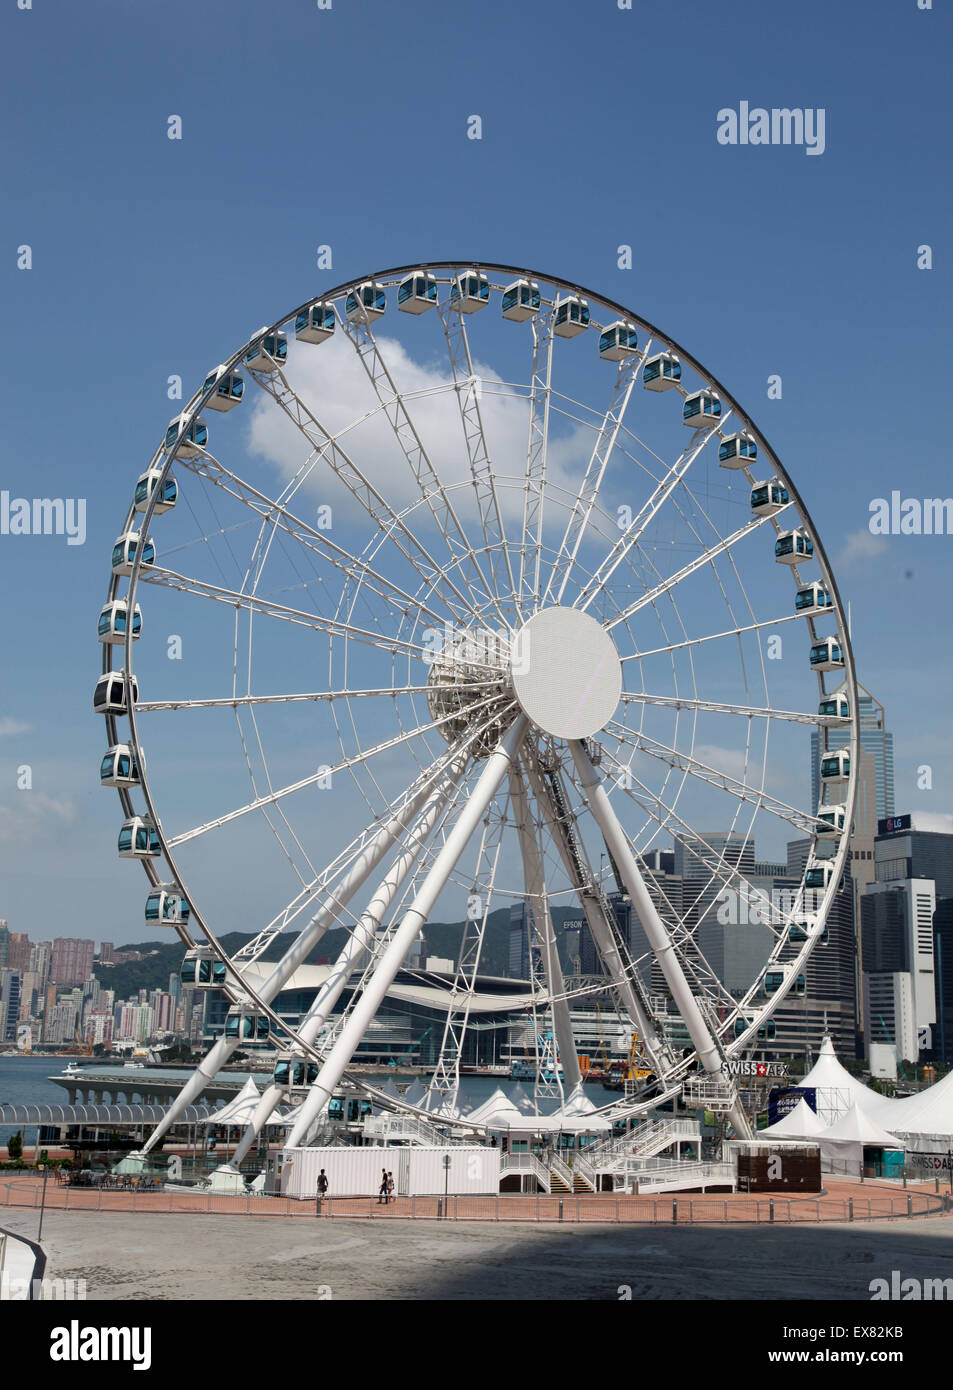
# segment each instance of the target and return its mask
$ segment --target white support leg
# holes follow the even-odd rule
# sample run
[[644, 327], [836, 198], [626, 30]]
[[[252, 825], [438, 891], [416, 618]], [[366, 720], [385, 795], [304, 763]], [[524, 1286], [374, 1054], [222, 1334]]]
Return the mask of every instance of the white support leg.
[[[720, 1054], [687, 980], [667, 929], [658, 912], [645, 884], [627, 838], [583, 743], [572, 739], [569, 744], [577, 771], [594, 817], [623, 878], [635, 909], [704, 1069], [713, 1076], [723, 1079]], [[749, 1138], [752, 1132], [737, 1097], [729, 1114], [739, 1138]]]
[[[338, 911], [364, 883], [433, 791], [429, 782], [418, 789], [379, 829], [319, 910], [303, 930], [258, 990], [259, 995], [266, 1004], [271, 1004], [294, 971], [306, 958], [323, 935], [334, 922]], [[187, 1107], [199, 1096], [227, 1062], [241, 1040], [222, 1036], [216, 1042], [184, 1086], [141, 1150], [142, 1155], [146, 1155], [181, 1117]]]
[[513, 766], [510, 772], [510, 792], [522, 858], [527, 898], [536, 934], [540, 941], [553, 1019], [553, 1026], [566, 1088], [571, 1092], [581, 1084], [581, 1073], [572, 1028], [569, 1004], [565, 996], [563, 978], [558, 956], [558, 949], [545, 888], [543, 867], [536, 828], [532, 821], [524, 781], [517, 767]]
[[294, 1147], [303, 1143], [313, 1122], [326, 1106], [370, 1023], [381, 1005], [417, 934], [425, 923], [452, 870], [491, 802], [524, 738], [528, 721], [521, 713], [514, 721], [500, 744], [489, 758], [468, 800], [401, 923], [383, 952], [377, 967], [354, 1006], [342, 1032], [328, 1056], [288, 1138], [287, 1147]]
[[[345, 944], [297, 1031], [304, 1041], [311, 1044], [315, 1042], [353, 972], [359, 967], [372, 947], [383, 917], [427, 842], [463, 769], [462, 761], [456, 764], [430, 797], [402, 852], [381, 883]], [[231, 1161], [235, 1165], [243, 1159], [281, 1098], [281, 1087], [268, 1087]]]
[[[587, 885], [581, 883], [578, 887], [581, 906], [596, 949], [623, 1007], [638, 1032], [641, 1042], [656, 1073], [661, 1076], [665, 1069], [664, 1049], [651, 1019], [642, 1005], [628, 973], [610, 924], [594, 891], [586, 891]], [[575, 880], [575, 870], [564, 833], [548, 790], [531, 764], [528, 768], [531, 785], [571, 881]]]

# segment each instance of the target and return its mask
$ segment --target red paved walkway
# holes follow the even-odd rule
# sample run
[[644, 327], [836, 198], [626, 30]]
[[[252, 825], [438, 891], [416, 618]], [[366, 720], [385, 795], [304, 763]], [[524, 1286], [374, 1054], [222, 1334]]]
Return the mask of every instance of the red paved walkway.
[[[894, 1184], [830, 1178], [826, 1183], [824, 1195], [775, 1197], [728, 1194], [716, 1196], [669, 1194], [655, 1198], [602, 1195], [579, 1197], [505, 1195], [480, 1197], [450, 1196], [445, 1214], [443, 1200], [436, 1197], [397, 1198], [386, 1206], [373, 1197], [332, 1197], [322, 1204], [321, 1217], [380, 1219], [436, 1219], [445, 1215], [453, 1220], [647, 1224], [668, 1223], [792, 1223], [909, 1218], [950, 1213], [949, 1194], [936, 1194], [933, 1184], [910, 1185], [906, 1190]], [[117, 1191], [70, 1187], [47, 1181], [46, 1209], [98, 1212], [216, 1213], [227, 1215], [315, 1217], [315, 1203], [282, 1198], [151, 1191]], [[33, 1173], [0, 1177], [0, 1207], [38, 1207], [41, 1199], [42, 1180]]]

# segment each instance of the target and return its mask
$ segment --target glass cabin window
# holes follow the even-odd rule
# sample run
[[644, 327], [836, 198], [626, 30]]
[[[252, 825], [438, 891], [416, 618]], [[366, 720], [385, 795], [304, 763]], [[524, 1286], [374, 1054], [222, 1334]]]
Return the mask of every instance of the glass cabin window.
[[289, 1084], [289, 1079], [290, 1065], [288, 1061], [280, 1061], [274, 1066], [273, 1078], [276, 1085], [284, 1086]]

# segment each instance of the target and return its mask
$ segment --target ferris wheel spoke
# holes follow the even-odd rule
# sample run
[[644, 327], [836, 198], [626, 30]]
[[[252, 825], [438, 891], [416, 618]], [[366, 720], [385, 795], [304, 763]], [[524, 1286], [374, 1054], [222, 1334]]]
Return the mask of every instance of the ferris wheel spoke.
[[[434, 683], [426, 685], [397, 686], [368, 689], [342, 689], [324, 692], [237, 696], [208, 699], [188, 699], [140, 702], [135, 705], [136, 713], [189, 709], [234, 708], [253, 705], [282, 704], [375, 698], [403, 697], [415, 695], [425, 696], [437, 692], [459, 692], [459, 685]], [[502, 684], [502, 679], [480, 682], [469, 682], [467, 690], [478, 691]]]
[[[664, 831], [669, 834], [709, 871], [713, 882], [716, 878], [723, 888], [735, 893], [741, 902], [749, 907], [753, 904], [761, 905], [761, 897], [742, 876], [736, 865], [732, 865], [721, 855], [681, 817], [632, 772], [631, 768], [610, 752], [603, 750], [603, 756], [608, 758], [621, 775], [612, 783]], [[685, 926], [684, 915], [680, 916], [662, 888], [656, 884], [656, 891], [673, 925], [673, 939], [689, 938], [690, 934]], [[770, 929], [774, 931], [773, 923], [767, 922]]]
[[619, 363], [613, 394], [602, 420], [580, 490], [575, 500], [540, 606], [545, 607], [549, 596], [555, 591], [554, 604], [560, 605], [586, 531], [642, 362], [650, 344], [650, 339], [644, 352], [636, 352]]
[[[403, 616], [409, 608], [428, 618], [438, 627], [445, 621], [444, 617], [398, 585], [386, 578], [363, 560], [337, 545], [326, 533], [311, 526], [294, 513], [281, 501], [273, 501], [235, 473], [206, 451], [200, 451], [195, 458], [181, 459], [181, 465], [220, 488], [263, 519], [263, 525], [282, 530], [293, 540], [315, 553], [349, 578], [360, 578], [371, 590]], [[418, 569], [417, 574], [429, 584], [422, 572]]]
[[[365, 764], [369, 759], [390, 751], [441, 727], [450, 721], [460, 717], [460, 711], [454, 711], [428, 723], [421, 725], [375, 745], [333, 766], [323, 767], [307, 777], [261, 797], [211, 821], [167, 839], [167, 846], [174, 848], [231, 822], [250, 813], [275, 804], [288, 797], [348, 769]], [[471, 714], [495, 702], [483, 699], [466, 707], [466, 713]]]
[[680, 696], [665, 696], [636, 691], [632, 692], [623, 691], [619, 699], [624, 703], [649, 705], [659, 707], [692, 710], [753, 718], [776, 719], [818, 726], [837, 723], [835, 718], [808, 712], [790, 711], [776, 708], [724, 703]]
[[255, 595], [225, 588], [154, 566], [143, 571], [140, 577], [146, 582], [202, 597], [310, 629], [331, 637], [344, 637], [391, 653], [398, 651], [429, 664], [431, 653], [419, 644], [382, 633], [375, 633], [338, 619], [326, 618], [316, 612], [310, 613]]
[[344, 485], [366, 513], [431, 589], [447, 589], [460, 605], [462, 612], [472, 617], [477, 616], [472, 595], [463, 593], [450, 576], [438, 564], [422, 541], [410, 530], [402, 516], [393, 510], [379, 491], [357, 465], [337, 438], [320, 423], [290, 385], [281, 371], [269, 374], [251, 373], [260, 386], [267, 392]]
[[737, 637], [744, 633], [757, 631], [767, 628], [774, 628], [784, 623], [804, 621], [801, 614], [795, 613], [774, 618], [762, 620], [749, 624], [727, 629], [721, 632], [690, 638], [658, 648], [626, 654], [619, 658], [621, 662], [645, 659], [649, 657], [670, 653], [686, 648], [692, 648], [711, 641]]
[[628, 729], [614, 721], [606, 726], [607, 732], [635, 751], [664, 762], [746, 802], [762, 808], [790, 825], [802, 834], [812, 835], [818, 822], [815, 817], [806, 814], [771, 796], [762, 788], [753, 787], [727, 774], [713, 769], [692, 755], [678, 752], [640, 732], [635, 738]]
[[[466, 584], [471, 597], [478, 603], [493, 602], [493, 596], [477, 555], [470, 544], [449, 497], [407, 409], [405, 397], [399, 390], [388, 368], [369, 321], [345, 321], [344, 328], [367, 375], [384, 414], [409, 467], [415, 483], [445, 541], [454, 566]], [[477, 584], [481, 592], [474, 593], [472, 585]], [[465, 565], [469, 566], [471, 574], [465, 573]]]
[[[637, 612], [670, 591], [704, 566], [710, 564], [719, 556], [727, 552], [743, 538], [759, 530], [765, 523], [775, 519], [763, 516], [754, 518], [733, 533], [699, 555], [675, 574], [649, 590], [605, 624], [607, 631], [628, 620]], [[781, 511], [792, 505], [789, 501]]]
[[530, 412], [524, 490], [524, 500], [519, 561], [519, 581], [517, 593], [521, 617], [525, 600], [533, 607], [539, 593], [547, 464], [553, 348], [554, 344], [553, 324], [554, 306], [548, 305], [530, 319], [533, 347], [529, 408]]
[[[475, 377], [464, 313], [446, 300], [437, 307], [443, 326], [468, 457], [469, 466], [490, 573], [491, 599], [501, 621], [508, 628], [511, 624], [501, 604], [501, 583], [506, 586], [507, 593], [518, 597], [509, 548], [507, 544], [479, 400], [479, 384]], [[502, 578], [499, 572], [501, 559], [505, 572]]]
[[583, 588], [576, 605], [585, 611], [600, 591], [604, 591], [613, 574], [640, 540], [646, 529], [658, 514], [677, 486], [683, 479], [693, 463], [716, 433], [713, 429], [698, 440], [696, 435], [657, 486], [638, 514], [620, 535], [612, 549]]

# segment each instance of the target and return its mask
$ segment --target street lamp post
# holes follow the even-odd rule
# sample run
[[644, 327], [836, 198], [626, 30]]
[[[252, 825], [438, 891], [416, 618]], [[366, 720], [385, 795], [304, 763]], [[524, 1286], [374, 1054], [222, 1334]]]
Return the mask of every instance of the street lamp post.
[[39, 1225], [37, 1237], [37, 1243], [39, 1244], [41, 1240], [42, 1234], [43, 1219], [45, 1210], [45, 1195], [49, 1169], [47, 1164], [38, 1164], [39, 1167], [43, 1173], [43, 1179]]

